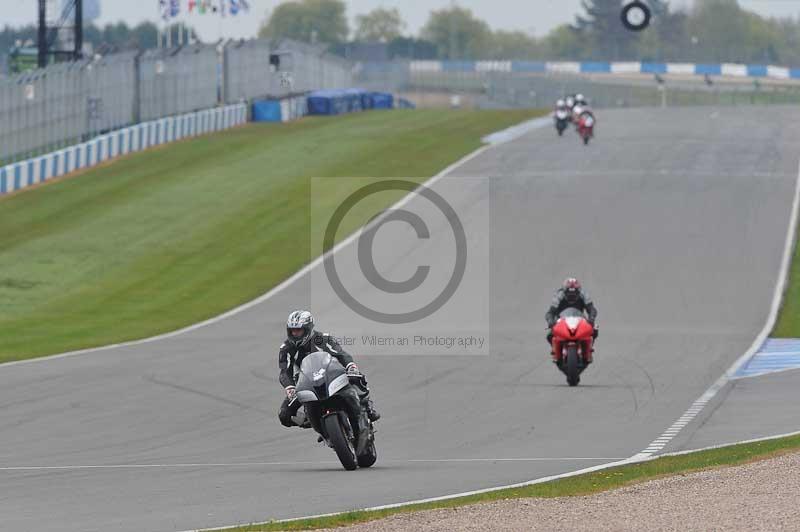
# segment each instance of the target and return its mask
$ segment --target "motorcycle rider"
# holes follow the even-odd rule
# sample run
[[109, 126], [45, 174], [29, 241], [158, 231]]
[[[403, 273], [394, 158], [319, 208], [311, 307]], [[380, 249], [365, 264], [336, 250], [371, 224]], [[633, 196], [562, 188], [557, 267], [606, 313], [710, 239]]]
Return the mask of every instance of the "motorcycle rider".
[[599, 332], [595, 323], [598, 313], [593, 301], [582, 287], [580, 282], [576, 278], [570, 277], [565, 279], [562, 285], [556, 292], [549, 308], [545, 316], [548, 327], [546, 340], [548, 345], [552, 346], [552, 340], [553, 336], [552, 329], [562, 311], [568, 308], [575, 308], [582, 312], [586, 313], [588, 322], [594, 327], [593, 339], [597, 339]]
[[351, 383], [356, 390], [359, 399], [353, 406], [363, 408], [370, 420], [374, 422], [380, 418], [380, 414], [374, 409], [370, 399], [366, 380], [351, 356], [340, 345], [333, 336], [314, 330], [314, 319], [311, 313], [305, 310], [295, 310], [287, 317], [287, 339], [279, 348], [279, 380], [285, 390], [286, 396], [280, 407], [279, 420], [286, 427], [297, 426], [292, 417], [296, 415], [301, 405], [300, 401], [296, 400], [296, 381], [300, 365], [306, 355], [320, 351], [326, 352], [334, 357], [345, 367]]
[[558, 99], [554, 110], [553, 115], [554, 123], [560, 134], [566, 128], [566, 124], [570, 121], [571, 112], [566, 103], [563, 99]]

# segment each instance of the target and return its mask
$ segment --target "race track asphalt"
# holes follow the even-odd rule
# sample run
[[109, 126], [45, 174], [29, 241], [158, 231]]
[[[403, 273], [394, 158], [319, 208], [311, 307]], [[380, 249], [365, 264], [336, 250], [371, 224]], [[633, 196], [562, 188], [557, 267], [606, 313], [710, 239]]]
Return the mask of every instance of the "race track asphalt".
[[[155, 342], [63, 358], [0, 367], [0, 529], [20, 531], [174, 531], [323, 513], [404, 501], [523, 481], [628, 457], [644, 449], [747, 349], [764, 324], [780, 264], [798, 169], [800, 110], [776, 107], [615, 110], [600, 112], [596, 139], [585, 149], [573, 133], [559, 139], [549, 127], [485, 151], [433, 186], [463, 219], [469, 243], [491, 251], [468, 262], [463, 288], [476, 288], [452, 312], [455, 324], [477, 315], [472, 326], [490, 333], [485, 355], [357, 354], [384, 418], [379, 422], [377, 465], [371, 469], [344, 473], [331, 450], [318, 445], [310, 431], [282, 428], [275, 417], [283, 393], [277, 382], [276, 355], [289, 309], [311, 306], [332, 323], [342, 303], [312, 289], [312, 279], [306, 275], [273, 297], [234, 316], [186, 334]], [[598, 304], [601, 330], [594, 365], [587, 370], [579, 387], [570, 389], [548, 359], [542, 316], [555, 288], [567, 274], [581, 278]], [[408, 277], [417, 263], [449, 271], [453, 249], [421, 241], [395, 222], [376, 233], [376, 266], [394, 280]], [[343, 250], [339, 268], [349, 286], [377, 305], [381, 300], [358, 281], [352, 255]], [[703, 414], [680, 435], [684, 443], [703, 421]], [[449, 228], [433, 224], [432, 238], [448, 234]]]

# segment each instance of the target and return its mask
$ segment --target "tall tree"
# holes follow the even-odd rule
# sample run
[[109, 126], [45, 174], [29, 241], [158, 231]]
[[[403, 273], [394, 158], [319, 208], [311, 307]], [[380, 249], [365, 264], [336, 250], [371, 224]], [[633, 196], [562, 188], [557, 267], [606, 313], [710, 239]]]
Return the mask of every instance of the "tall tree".
[[389, 57], [393, 59], [398, 58], [402, 58], [426, 60], [432, 60], [438, 58], [438, 50], [434, 43], [421, 39], [416, 39], [412, 37], [398, 37], [388, 43], [388, 49]]
[[357, 26], [355, 38], [360, 41], [375, 42], [388, 42], [401, 36], [406, 25], [398, 9], [394, 8], [390, 9], [381, 8], [377, 8], [364, 15], [357, 15], [356, 20]]
[[289, 38], [312, 43], [322, 43], [330, 45], [340, 44], [346, 41], [349, 31], [346, 15], [346, 3], [341, 0], [300, 0], [285, 2], [277, 6], [259, 31], [259, 37], [274, 38]]
[[490, 49], [491, 31], [487, 23], [482, 20], [475, 18], [470, 10], [456, 6], [431, 12], [428, 20], [420, 33], [423, 38], [436, 44], [442, 58], [451, 59], [480, 59], [486, 57]]
[[583, 58], [588, 55], [587, 51], [588, 45], [585, 38], [580, 34], [578, 30], [568, 24], [563, 24], [551, 30], [543, 40], [542, 46], [545, 59], [567, 59], [574, 60]]
[[497, 30], [492, 33], [490, 41], [491, 45], [489, 56], [490, 59], [538, 59], [543, 57], [541, 47], [535, 38], [520, 31], [509, 31]]
[[745, 39], [747, 29], [745, 20], [736, 0], [698, 0], [695, 4], [689, 22], [689, 30], [698, 42], [701, 52], [700, 60], [717, 62], [724, 61], [732, 61], [734, 57], [744, 55], [740, 52], [748, 46]]

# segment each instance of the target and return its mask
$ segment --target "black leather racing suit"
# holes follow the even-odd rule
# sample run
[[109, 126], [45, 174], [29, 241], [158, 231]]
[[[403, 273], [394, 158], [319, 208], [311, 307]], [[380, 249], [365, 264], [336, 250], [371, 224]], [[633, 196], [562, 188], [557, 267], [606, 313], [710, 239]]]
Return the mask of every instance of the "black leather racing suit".
[[[305, 344], [299, 347], [288, 341], [284, 342], [279, 348], [279, 380], [284, 389], [288, 386], [296, 385], [299, 367], [306, 355], [320, 351], [326, 352], [333, 356], [345, 367], [354, 360], [352, 356], [342, 349], [339, 343], [330, 334], [314, 331], [311, 337]], [[369, 391], [366, 385], [366, 379], [357, 380], [351, 379], [351, 383], [356, 390], [352, 397], [345, 393], [345, 399], [356, 399], [351, 403], [351, 408], [360, 410], [362, 405], [366, 406], [369, 400]], [[291, 418], [296, 415], [301, 405], [298, 400], [290, 402], [287, 396], [282, 403], [279, 412], [279, 419], [284, 426], [290, 427], [296, 425]]]
[[[586, 313], [588, 321], [594, 325], [598, 313], [593, 301], [586, 292], [581, 289], [578, 293], [576, 298], [568, 300], [564, 288], [559, 288], [556, 292], [549, 308], [545, 316], [548, 327], [552, 329], [562, 311], [568, 308], [575, 308]], [[547, 340], [549, 346], [552, 342], [552, 333], [548, 331]], [[594, 338], [596, 339], [598, 334], [597, 328], [595, 328]]]

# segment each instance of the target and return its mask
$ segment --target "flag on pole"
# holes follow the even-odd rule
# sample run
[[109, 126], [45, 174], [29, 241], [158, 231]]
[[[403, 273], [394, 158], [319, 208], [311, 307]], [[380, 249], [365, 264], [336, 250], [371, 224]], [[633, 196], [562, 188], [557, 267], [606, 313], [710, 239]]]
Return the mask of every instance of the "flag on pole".
[[180, 13], [180, 0], [159, 0], [159, 10], [161, 14], [162, 19], [166, 21], [179, 15]]
[[249, 11], [250, 7], [247, 0], [229, 0], [229, 7], [228, 9], [230, 14], [234, 16], [241, 12]]

